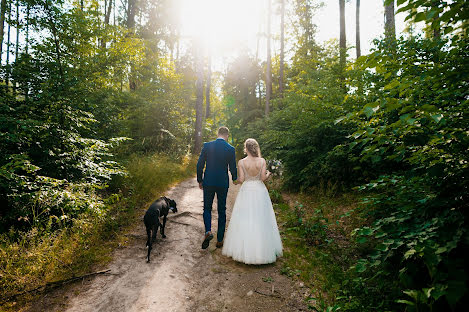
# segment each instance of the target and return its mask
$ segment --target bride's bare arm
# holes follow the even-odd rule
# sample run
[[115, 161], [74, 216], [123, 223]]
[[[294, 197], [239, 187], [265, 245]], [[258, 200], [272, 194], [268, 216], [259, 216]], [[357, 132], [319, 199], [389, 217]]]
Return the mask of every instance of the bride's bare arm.
[[245, 179], [244, 172], [241, 167], [242, 165], [242, 160], [240, 160], [239, 159], [237, 168], [238, 170], [238, 176], [237, 183], [241, 183], [244, 182]]
[[271, 173], [267, 170], [266, 169], [266, 163], [265, 159], [262, 159], [261, 170], [261, 175], [260, 177], [262, 181], [263, 181], [267, 180], [270, 176]]

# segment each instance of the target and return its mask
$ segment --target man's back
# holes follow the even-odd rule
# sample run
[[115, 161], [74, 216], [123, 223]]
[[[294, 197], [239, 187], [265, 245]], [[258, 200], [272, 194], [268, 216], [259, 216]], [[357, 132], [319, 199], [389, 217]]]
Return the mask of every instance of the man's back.
[[[205, 143], [204, 145], [197, 164], [197, 179], [199, 183], [203, 183], [204, 186], [209, 186], [228, 187], [229, 185], [228, 169], [230, 170], [233, 180], [236, 180], [237, 176], [235, 153], [235, 149], [222, 138], [218, 138], [217, 140]], [[205, 165], [205, 171], [203, 170]]]

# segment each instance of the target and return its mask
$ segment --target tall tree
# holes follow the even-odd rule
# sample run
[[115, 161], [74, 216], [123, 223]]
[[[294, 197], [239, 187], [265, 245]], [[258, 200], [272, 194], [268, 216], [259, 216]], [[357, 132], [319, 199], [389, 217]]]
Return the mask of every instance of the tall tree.
[[6, 77], [5, 81], [7, 89], [8, 92], [9, 81], [10, 65], [10, 57], [11, 31], [11, 15], [12, 3], [10, 2], [8, 6], [8, 15], [7, 19], [8, 23], [7, 37], [7, 41], [6, 48], [7, 46], [6, 55], [6, 69], [7, 67], [6, 73]]
[[[109, 2], [106, 0], [105, 0], [104, 5], [105, 10], [104, 23], [104, 27], [106, 27], [110, 24], [110, 20], [113, 4], [113, 0], [109, 0]], [[106, 46], [106, 39], [103, 37], [100, 42], [101, 44], [100, 43], [101, 48], [105, 48]]]
[[433, 0], [432, 3], [432, 7], [435, 11], [436, 12], [433, 17], [431, 21], [430, 27], [433, 29], [433, 38], [435, 39], [439, 39], [440, 37], [440, 29], [439, 16], [439, 12], [436, 10], [439, 8], [440, 4], [440, 0]]
[[270, 101], [272, 93], [272, 84], [271, 61], [271, 0], [268, 0], [267, 3], [268, 3], [267, 16], [267, 48], [266, 81], [266, 95], [265, 110], [265, 114], [266, 118], [269, 114], [270, 108]]
[[[15, 50], [15, 60], [18, 60], [19, 58], [19, 53], [20, 39], [19, 41], [20, 35], [20, 9], [19, 0], [16, 0], [16, 31]], [[13, 81], [13, 90], [14, 94], [16, 94], [17, 82], [15, 81]]]
[[201, 150], [202, 144], [202, 137], [203, 115], [203, 96], [204, 98], [203, 89], [203, 80], [204, 76], [203, 69], [203, 58], [202, 53], [200, 48], [199, 48], [196, 55], [196, 74], [197, 78], [196, 83], [196, 117], [194, 137], [194, 154], [198, 154]]
[[346, 42], [345, 21], [345, 0], [339, 0], [340, 21], [340, 36], [339, 40], [340, 58], [340, 63], [342, 70], [345, 66], [346, 58]]
[[26, 16], [26, 23], [25, 40], [25, 53], [27, 54], [29, 53], [28, 48], [29, 50], [29, 35], [30, 17], [30, 5], [31, 4], [27, 3]]
[[4, 24], [6, 11], [7, 5], [6, 0], [1, 0], [0, 15], [0, 62], [1, 64], [2, 49], [3, 45], [4, 31]]
[[210, 117], [210, 101], [211, 81], [211, 77], [212, 73], [211, 68], [211, 57], [210, 53], [209, 53], [207, 65], [207, 74], [206, 89], [206, 93], [205, 97], [206, 101], [206, 108], [205, 117], [208, 118]]
[[[127, 5], [127, 27], [130, 32], [130, 33], [134, 33], [135, 27], [136, 2], [138, 0], [128, 0]], [[135, 69], [134, 69], [133, 65], [131, 65], [129, 81], [129, 89], [133, 91], [137, 88], [136, 78], [134, 77], [135, 73]]]
[[18, 59], [19, 53], [19, 45], [20, 25], [20, 16], [19, 12], [20, 12], [19, 0], [16, 0], [16, 32], [15, 51], [15, 59]]
[[356, 0], [356, 56], [357, 58], [361, 56], [360, 34], [360, 0]]
[[284, 45], [285, 37], [284, 39], [285, 27], [285, 0], [281, 0], [280, 15], [280, 58], [279, 79], [279, 92], [281, 97], [283, 97], [284, 87]]
[[132, 31], [134, 30], [135, 26], [136, 5], [137, 0], [128, 0], [127, 13], [127, 28]]
[[385, 3], [385, 37], [388, 39], [395, 39], [396, 35], [395, 30], [395, 21], [394, 4], [394, 0], [386, 0]]

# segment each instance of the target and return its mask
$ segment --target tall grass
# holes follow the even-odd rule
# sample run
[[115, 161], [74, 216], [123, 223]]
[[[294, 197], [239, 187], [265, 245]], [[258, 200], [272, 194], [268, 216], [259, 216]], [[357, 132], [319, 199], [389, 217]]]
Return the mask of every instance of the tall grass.
[[[58, 281], [90, 272], [92, 268], [98, 264], [102, 265], [111, 260], [110, 254], [113, 249], [126, 242], [125, 232], [129, 230], [138, 219], [141, 213], [141, 208], [147, 205], [149, 201], [161, 195], [170, 186], [194, 174], [195, 170], [195, 162], [188, 158], [181, 160], [174, 160], [164, 155], [154, 155], [150, 156], [131, 156], [126, 162], [128, 176], [115, 179], [111, 184], [112, 194], [101, 194], [104, 205], [104, 209], [97, 210], [91, 209], [69, 222], [65, 223], [56, 222], [59, 226], [52, 227], [34, 228], [27, 232], [19, 232], [12, 229], [7, 233], [0, 234], [0, 297], [4, 300], [13, 295], [40, 287]], [[32, 292], [25, 296], [15, 297], [0, 303], [0, 310], [17, 310], [17, 305], [30, 299], [37, 292]]]

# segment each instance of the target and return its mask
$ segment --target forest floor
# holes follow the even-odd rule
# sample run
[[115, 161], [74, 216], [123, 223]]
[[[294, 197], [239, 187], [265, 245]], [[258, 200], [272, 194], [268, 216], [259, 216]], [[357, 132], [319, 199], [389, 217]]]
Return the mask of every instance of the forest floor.
[[[100, 267], [95, 270], [111, 269], [108, 273], [97, 275], [42, 295], [38, 300], [22, 309], [29, 312], [44, 311], [192, 311], [308, 311], [304, 298], [310, 294], [310, 290], [301, 283], [281, 274], [282, 259], [271, 265], [247, 265], [236, 262], [222, 255], [221, 250], [215, 247], [216, 239], [212, 240], [208, 249], [202, 251], [201, 246], [204, 231], [202, 216], [203, 207], [202, 194], [194, 177], [180, 183], [166, 192], [166, 196], [176, 200], [178, 207], [178, 213], [170, 214], [166, 232], [167, 238], [163, 240], [159, 234], [153, 249], [151, 263], [146, 263], [146, 236], [143, 222], [138, 222], [128, 235], [127, 244], [114, 252], [113, 259], [105, 268]], [[227, 221], [228, 223], [239, 186], [230, 185], [227, 202]], [[217, 217], [215, 202], [211, 221], [216, 231]]]

